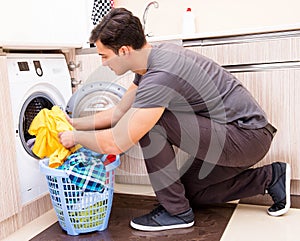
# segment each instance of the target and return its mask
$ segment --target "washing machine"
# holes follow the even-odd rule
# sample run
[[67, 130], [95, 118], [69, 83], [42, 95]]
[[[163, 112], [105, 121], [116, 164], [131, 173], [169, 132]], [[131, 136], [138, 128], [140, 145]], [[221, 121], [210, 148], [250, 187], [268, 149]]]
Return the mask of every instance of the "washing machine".
[[31, 150], [31, 146], [34, 141], [34, 136], [29, 135], [28, 130], [33, 119], [37, 115], [41, 109], [46, 108], [51, 109], [53, 105], [57, 105], [64, 109], [72, 94], [71, 81], [70, 75], [68, 69], [64, 55], [60, 54], [7, 54], [7, 64], [11, 98], [15, 137], [17, 162], [21, 191], [21, 200], [23, 205], [27, 204], [42, 195], [47, 193], [48, 189], [45, 177], [39, 170], [39, 163], [38, 159]]
[[113, 82], [97, 81], [86, 83], [72, 95], [71, 80], [65, 58], [62, 54], [7, 54], [8, 75], [10, 87], [16, 146], [17, 162], [21, 191], [22, 204], [24, 205], [49, 192], [45, 177], [39, 170], [39, 159], [31, 150], [35, 137], [29, 134], [28, 130], [33, 119], [43, 108], [51, 109], [53, 105], [59, 106], [72, 117], [80, 117], [93, 114], [100, 111], [110, 108], [119, 102], [126, 90], [125, 88]]

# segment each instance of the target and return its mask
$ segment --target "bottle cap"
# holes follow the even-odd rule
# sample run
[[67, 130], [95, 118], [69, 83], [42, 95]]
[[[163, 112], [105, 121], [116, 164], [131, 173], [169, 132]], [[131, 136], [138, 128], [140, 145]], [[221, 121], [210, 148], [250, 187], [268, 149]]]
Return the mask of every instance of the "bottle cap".
[[187, 12], [191, 12], [191, 8], [187, 8], [186, 12], [187, 10]]

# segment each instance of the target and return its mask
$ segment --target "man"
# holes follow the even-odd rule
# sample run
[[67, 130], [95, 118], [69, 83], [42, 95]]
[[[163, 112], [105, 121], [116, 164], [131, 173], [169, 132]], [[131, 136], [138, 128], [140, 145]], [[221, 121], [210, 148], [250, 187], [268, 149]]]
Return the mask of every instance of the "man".
[[[251, 95], [235, 77], [210, 59], [176, 45], [165, 43], [151, 46], [146, 40], [140, 20], [125, 8], [116, 8], [111, 11], [92, 32], [90, 40], [95, 44], [104, 64], [112, 69], [119, 76], [130, 70], [135, 73], [135, 79], [122, 99], [115, 107], [92, 116], [69, 120], [77, 131], [60, 133], [60, 141], [67, 149], [78, 143], [99, 153], [121, 154], [138, 142], [141, 146], [150, 180], [160, 205], [150, 213], [132, 220], [130, 224], [133, 228], [146, 231], [156, 231], [177, 228], [185, 228], [194, 225], [194, 215], [191, 207], [206, 203], [220, 203], [261, 194], [269, 193], [275, 203], [267, 210], [271, 216], [278, 216], [287, 212], [290, 206], [290, 165], [278, 162], [258, 168], [249, 168], [261, 160], [268, 151], [276, 130], [268, 121], [264, 112]], [[176, 146], [191, 155], [179, 172], [176, 164], [173, 146]]]

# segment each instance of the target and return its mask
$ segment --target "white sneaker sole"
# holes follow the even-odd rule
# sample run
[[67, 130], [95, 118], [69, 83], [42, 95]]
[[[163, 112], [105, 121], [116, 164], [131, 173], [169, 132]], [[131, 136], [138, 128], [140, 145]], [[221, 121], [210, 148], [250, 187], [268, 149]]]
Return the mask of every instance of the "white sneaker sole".
[[278, 216], [280, 216], [288, 212], [289, 209], [291, 204], [290, 197], [290, 188], [291, 172], [291, 168], [289, 164], [287, 162], [286, 165], [286, 178], [285, 182], [286, 194], [286, 204], [284, 209], [279, 210], [275, 212], [271, 212], [267, 211], [269, 215], [277, 217]]
[[137, 224], [131, 221], [130, 224], [132, 228], [143, 231], [161, 231], [173, 229], [186, 228], [192, 227], [194, 225], [194, 221], [190, 223], [184, 224], [171, 225], [165, 226], [146, 226]]

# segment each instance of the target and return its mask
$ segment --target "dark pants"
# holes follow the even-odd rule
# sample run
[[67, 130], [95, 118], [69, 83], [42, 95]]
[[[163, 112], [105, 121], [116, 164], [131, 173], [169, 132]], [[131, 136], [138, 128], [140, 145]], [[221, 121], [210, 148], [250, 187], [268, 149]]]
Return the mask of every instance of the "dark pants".
[[[249, 168], [261, 160], [265, 155], [268, 152], [273, 136], [267, 129], [263, 128], [254, 130], [244, 129], [240, 128], [237, 124], [232, 124], [222, 125], [211, 121], [210, 119], [189, 113], [172, 113], [166, 110], [163, 115], [154, 128], [140, 140], [146, 165], [150, 180], [159, 202], [165, 207], [170, 214], [175, 215], [183, 212], [189, 209], [190, 205], [194, 205], [207, 203], [220, 203], [260, 194], [264, 194], [266, 189], [272, 180], [272, 168], [270, 164], [259, 168]], [[180, 170], [178, 170], [173, 145], [190, 154], [191, 158], [187, 160]]]

